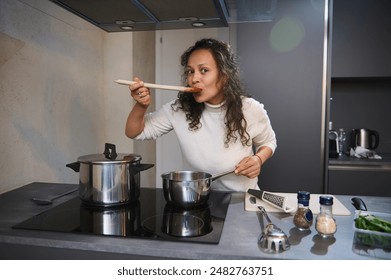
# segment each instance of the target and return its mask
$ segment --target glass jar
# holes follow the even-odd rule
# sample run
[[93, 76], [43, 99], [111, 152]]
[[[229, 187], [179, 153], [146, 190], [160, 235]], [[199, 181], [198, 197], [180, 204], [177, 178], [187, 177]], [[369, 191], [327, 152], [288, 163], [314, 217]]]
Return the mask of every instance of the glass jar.
[[335, 219], [333, 217], [332, 211], [333, 201], [333, 197], [331, 196], [320, 196], [319, 200], [320, 206], [320, 212], [318, 215], [317, 214], [315, 227], [320, 236], [325, 237], [332, 237], [337, 230], [337, 227]]
[[311, 226], [313, 222], [313, 215], [311, 210], [309, 207], [310, 193], [306, 191], [299, 191], [297, 195], [298, 203], [297, 211], [296, 212], [293, 219], [294, 225], [300, 230], [308, 230]]

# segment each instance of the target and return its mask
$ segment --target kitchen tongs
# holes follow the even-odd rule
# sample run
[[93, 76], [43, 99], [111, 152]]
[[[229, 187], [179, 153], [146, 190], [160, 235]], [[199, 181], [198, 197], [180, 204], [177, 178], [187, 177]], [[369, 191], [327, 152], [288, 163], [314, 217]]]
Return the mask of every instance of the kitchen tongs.
[[[189, 92], [193, 93], [200, 92], [203, 90], [201, 88], [193, 87], [176, 86], [164, 85], [154, 84], [148, 83], [144, 83], [144, 87], [159, 89], [176, 91], [185, 92]], [[131, 85], [137, 82], [133, 81], [123, 80], [116, 80], [113, 82], [115, 82], [122, 85]]]
[[265, 202], [277, 208], [282, 210], [286, 213], [289, 213], [295, 210], [294, 208], [288, 208], [286, 204], [287, 204], [287, 197], [270, 192], [261, 190], [252, 189], [248, 189], [248, 193]]

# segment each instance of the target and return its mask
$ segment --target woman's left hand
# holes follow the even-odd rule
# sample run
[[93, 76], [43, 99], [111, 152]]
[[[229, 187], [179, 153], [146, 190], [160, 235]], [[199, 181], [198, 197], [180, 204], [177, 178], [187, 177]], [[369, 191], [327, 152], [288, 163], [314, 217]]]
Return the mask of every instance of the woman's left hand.
[[244, 158], [236, 165], [235, 170], [235, 174], [245, 176], [251, 179], [256, 177], [260, 174], [261, 170], [261, 164], [262, 166], [261, 159], [257, 156], [249, 156]]

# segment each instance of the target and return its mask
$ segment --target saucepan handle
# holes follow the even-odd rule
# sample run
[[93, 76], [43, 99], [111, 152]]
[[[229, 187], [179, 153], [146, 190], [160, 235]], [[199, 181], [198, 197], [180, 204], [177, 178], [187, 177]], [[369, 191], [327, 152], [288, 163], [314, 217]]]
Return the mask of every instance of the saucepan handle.
[[151, 168], [154, 167], [154, 164], [138, 164], [136, 165], [131, 165], [129, 168], [130, 172], [134, 175], [140, 172]]
[[217, 174], [212, 176], [211, 180], [213, 181], [218, 179], [224, 176], [229, 174], [234, 173], [234, 170], [230, 171]]

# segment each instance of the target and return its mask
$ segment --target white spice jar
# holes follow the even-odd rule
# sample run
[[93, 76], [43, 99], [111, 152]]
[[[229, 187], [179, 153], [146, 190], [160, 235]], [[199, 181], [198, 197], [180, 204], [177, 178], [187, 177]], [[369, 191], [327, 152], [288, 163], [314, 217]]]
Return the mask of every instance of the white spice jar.
[[316, 219], [315, 228], [321, 237], [332, 237], [337, 230], [337, 227], [335, 219], [333, 217], [332, 211], [333, 201], [333, 197], [331, 196], [320, 196], [319, 200], [320, 206], [320, 212], [317, 216]]

